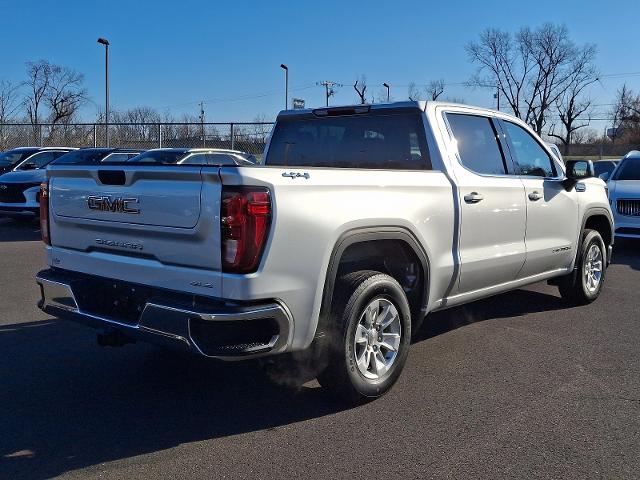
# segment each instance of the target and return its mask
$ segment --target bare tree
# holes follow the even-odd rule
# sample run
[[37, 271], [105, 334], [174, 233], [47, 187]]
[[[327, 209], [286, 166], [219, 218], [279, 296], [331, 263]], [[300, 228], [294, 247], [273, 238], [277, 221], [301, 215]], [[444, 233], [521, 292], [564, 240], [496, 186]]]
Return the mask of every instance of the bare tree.
[[5, 123], [11, 120], [19, 109], [18, 95], [18, 86], [6, 80], [2, 80], [0, 83], [0, 124]]
[[25, 80], [24, 85], [27, 89], [27, 93], [25, 97], [24, 102], [29, 120], [32, 125], [38, 125], [40, 122], [40, 114], [50, 84], [52, 68], [51, 64], [47, 60], [42, 60], [35, 62], [26, 62], [27, 80]]
[[547, 23], [536, 29], [522, 28], [514, 37], [510, 33], [495, 29], [487, 29], [480, 36], [479, 41], [469, 43], [466, 47], [470, 60], [479, 66], [469, 85], [495, 89], [508, 104], [513, 113], [530, 124], [538, 134], [542, 133], [549, 113], [570, 86], [574, 65], [579, 58], [586, 55], [594, 47], [587, 45], [579, 48], [571, 40], [566, 26]]
[[427, 88], [427, 92], [430, 98], [434, 101], [438, 99], [443, 93], [445, 88], [445, 83], [443, 79], [438, 80], [434, 80], [430, 81], [426, 88]]
[[584, 114], [591, 118], [592, 100], [585, 95], [585, 89], [589, 86], [598, 81], [598, 73], [593, 63], [596, 52], [595, 46], [586, 46], [575, 59], [572, 66], [567, 88], [562, 95], [555, 103], [559, 118], [564, 128], [564, 135], [549, 132], [550, 136], [558, 139], [564, 144], [564, 155], [570, 154], [570, 146], [573, 141], [578, 140], [576, 132], [580, 129], [589, 126], [589, 121], [579, 121]]
[[497, 89], [508, 104], [515, 116], [523, 118], [521, 110], [526, 85], [529, 77], [534, 67], [530, 52], [519, 42], [515, 40], [510, 33], [493, 28], [489, 28], [481, 33], [479, 41], [469, 43], [466, 47], [470, 62], [478, 64], [478, 70], [468, 83], [472, 86]]
[[415, 82], [411, 82], [408, 87], [408, 99], [411, 101], [419, 101], [423, 99], [420, 91], [417, 87]]
[[4, 150], [8, 144], [8, 128], [4, 125], [13, 118], [19, 107], [17, 88], [17, 86], [8, 81], [4, 80], [0, 82], [0, 150]]
[[615, 132], [613, 140], [624, 135], [633, 137], [633, 139], [640, 138], [640, 96], [624, 84], [617, 92], [615, 103], [611, 110], [610, 115]]
[[[354, 90], [355, 90], [359, 98], [361, 104], [365, 104], [366, 102], [366, 88], [367, 90], [366, 77], [362, 74], [359, 79], [357, 79], [353, 86]], [[360, 86], [357, 85], [360, 84]]]
[[49, 119], [50, 123], [55, 124], [60, 123], [68, 123], [75, 115], [79, 109], [88, 99], [86, 90], [83, 86], [84, 80], [84, 76], [72, 69], [55, 65], [50, 65], [50, 75], [44, 98], [47, 106], [50, 112]]

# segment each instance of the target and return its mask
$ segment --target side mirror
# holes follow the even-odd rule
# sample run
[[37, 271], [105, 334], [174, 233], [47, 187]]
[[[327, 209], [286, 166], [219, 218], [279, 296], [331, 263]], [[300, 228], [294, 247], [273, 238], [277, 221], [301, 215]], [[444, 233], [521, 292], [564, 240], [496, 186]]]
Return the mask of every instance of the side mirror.
[[610, 172], [604, 172], [597, 177], [601, 179], [606, 182], [607, 182], [610, 176]]
[[566, 168], [566, 173], [567, 179], [571, 180], [578, 181], [582, 179], [594, 177], [595, 175], [594, 171], [593, 162], [589, 160], [569, 160], [565, 162]]
[[593, 177], [595, 176], [593, 162], [589, 160], [569, 160], [565, 162], [566, 170], [566, 178], [564, 181], [564, 186], [566, 191], [571, 191], [580, 180]]

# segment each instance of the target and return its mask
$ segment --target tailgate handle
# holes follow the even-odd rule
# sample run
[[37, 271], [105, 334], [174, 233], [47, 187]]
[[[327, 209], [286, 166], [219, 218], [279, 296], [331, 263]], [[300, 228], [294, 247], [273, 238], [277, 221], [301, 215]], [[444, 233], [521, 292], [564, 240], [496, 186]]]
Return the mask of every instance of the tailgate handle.
[[105, 185], [113, 185], [120, 186], [125, 185], [126, 179], [125, 172], [121, 170], [98, 170], [98, 177], [100, 182]]

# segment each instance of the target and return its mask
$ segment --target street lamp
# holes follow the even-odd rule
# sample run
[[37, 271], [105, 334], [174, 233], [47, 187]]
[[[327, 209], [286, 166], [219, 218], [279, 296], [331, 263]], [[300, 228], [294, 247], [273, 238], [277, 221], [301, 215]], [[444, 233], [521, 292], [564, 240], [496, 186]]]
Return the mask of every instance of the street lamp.
[[102, 38], [98, 38], [97, 43], [101, 44], [105, 46], [105, 139], [106, 147], [109, 147], [109, 134], [108, 130], [109, 114], [109, 87], [108, 64], [108, 58], [109, 40]]
[[383, 83], [383, 85], [387, 90], [387, 102], [391, 101], [390, 100], [390, 87], [388, 83]]
[[283, 64], [279, 65], [285, 72], [285, 110], [288, 110], [288, 76], [289, 70], [287, 65]]

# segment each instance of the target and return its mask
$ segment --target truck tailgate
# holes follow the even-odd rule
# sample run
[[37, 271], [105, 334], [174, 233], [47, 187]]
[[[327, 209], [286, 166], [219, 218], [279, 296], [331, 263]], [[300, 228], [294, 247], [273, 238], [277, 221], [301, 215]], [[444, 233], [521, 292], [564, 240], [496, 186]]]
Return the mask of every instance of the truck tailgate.
[[[68, 258], [77, 258], [77, 265], [63, 265], [64, 268], [80, 271], [86, 270], [81, 262], [91, 263], [91, 256], [104, 258], [108, 254], [113, 275], [118, 276], [118, 261], [129, 264], [135, 260], [140, 266], [155, 267], [160, 275], [162, 266], [191, 267], [202, 273], [214, 273], [217, 279], [220, 275], [220, 226], [219, 221], [221, 186], [218, 167], [150, 165], [136, 165], [122, 166], [56, 166], [49, 169], [50, 219], [51, 241], [54, 248], [83, 254]], [[208, 277], [208, 286], [214, 286], [219, 282]], [[148, 283], [153, 284], [158, 279], [150, 278]]]

